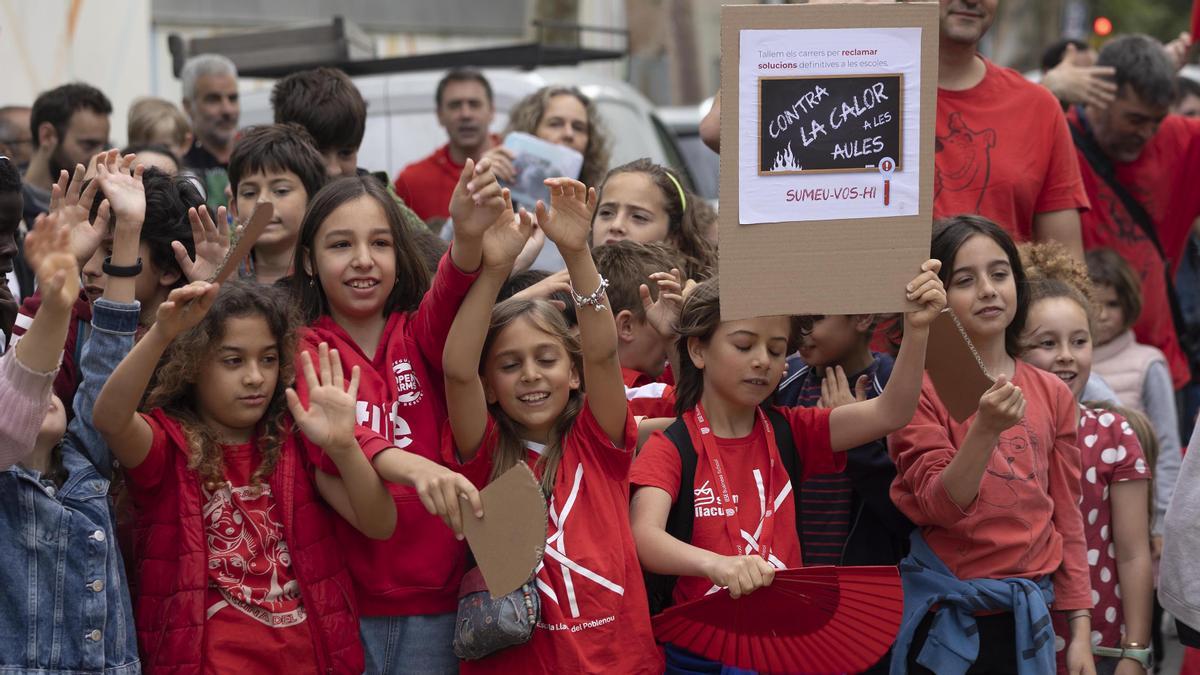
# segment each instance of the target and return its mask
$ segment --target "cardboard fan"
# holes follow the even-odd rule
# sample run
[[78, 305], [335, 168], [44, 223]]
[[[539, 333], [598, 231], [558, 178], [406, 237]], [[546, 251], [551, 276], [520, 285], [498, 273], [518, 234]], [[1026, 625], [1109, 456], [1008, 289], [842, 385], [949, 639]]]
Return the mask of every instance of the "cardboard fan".
[[464, 533], [492, 598], [499, 598], [517, 589], [529, 580], [544, 553], [547, 535], [547, 509], [545, 497], [533, 473], [525, 463], [518, 463], [480, 491], [484, 517], [478, 520], [468, 507], [463, 515]]
[[777, 571], [773, 584], [735, 600], [724, 589], [694, 601], [672, 607], [652, 618], [655, 638], [726, 665], [763, 672], [861, 672], [878, 661], [892, 645], [899, 628], [904, 605], [898, 569], [894, 567], [843, 567], [821, 566]]
[[993, 385], [993, 381], [983, 370], [972, 350], [968, 340], [950, 309], [946, 309], [936, 318], [931, 326], [926, 355], [925, 368], [939, 397], [955, 421], [963, 423], [977, 410], [980, 397]]
[[238, 267], [242, 261], [246, 259], [257, 240], [261, 235], [273, 217], [274, 207], [270, 202], [259, 202], [256, 206], [248, 221], [238, 236], [236, 241], [220, 267], [209, 281], [213, 283], [221, 283], [228, 279]]

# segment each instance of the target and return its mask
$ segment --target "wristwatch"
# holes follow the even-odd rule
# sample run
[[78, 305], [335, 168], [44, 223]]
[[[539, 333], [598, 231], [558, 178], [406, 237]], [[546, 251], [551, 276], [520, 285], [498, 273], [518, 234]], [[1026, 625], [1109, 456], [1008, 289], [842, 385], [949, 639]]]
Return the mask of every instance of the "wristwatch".
[[1120, 648], [1097, 646], [1093, 646], [1092, 650], [1094, 655], [1099, 656], [1118, 658], [1127, 658], [1132, 659], [1140, 663], [1144, 668], [1149, 669], [1153, 667], [1153, 650], [1148, 646], [1144, 646], [1135, 642], [1124, 643]]

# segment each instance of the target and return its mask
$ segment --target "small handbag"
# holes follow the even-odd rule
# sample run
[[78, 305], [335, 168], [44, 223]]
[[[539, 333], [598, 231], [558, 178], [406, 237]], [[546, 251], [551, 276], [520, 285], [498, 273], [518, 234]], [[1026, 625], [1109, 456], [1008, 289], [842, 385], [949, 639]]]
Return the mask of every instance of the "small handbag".
[[523, 644], [529, 641], [540, 617], [540, 598], [532, 579], [511, 593], [494, 599], [489, 592], [479, 568], [475, 566], [465, 575], [460, 585], [453, 649], [456, 656], [465, 660], [475, 660], [483, 658], [508, 647]]

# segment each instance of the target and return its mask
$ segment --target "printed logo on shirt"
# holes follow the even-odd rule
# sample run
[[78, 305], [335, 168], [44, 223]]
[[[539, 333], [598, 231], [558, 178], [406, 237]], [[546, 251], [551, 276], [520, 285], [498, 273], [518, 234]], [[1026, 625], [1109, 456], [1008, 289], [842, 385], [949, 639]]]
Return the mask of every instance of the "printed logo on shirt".
[[420, 383], [410, 362], [406, 359], [401, 359], [394, 362], [392, 368], [396, 382], [398, 402], [402, 405], [409, 406], [416, 404], [421, 399], [423, 394], [420, 387]]
[[997, 132], [990, 128], [976, 130], [969, 128], [958, 111], [950, 115], [948, 122], [948, 133], [944, 136], [935, 136], [935, 153], [934, 198], [938, 198], [942, 191], [977, 195], [973, 213], [979, 211], [990, 182], [990, 152], [997, 144]]
[[716, 495], [707, 481], [694, 491], [695, 498], [694, 505], [694, 518], [709, 517], [722, 517], [736, 514], [739, 497], [736, 493], [732, 495], [734, 507], [727, 510], [722, 506], [709, 506], [716, 503]]
[[[356, 406], [356, 420], [358, 425], [366, 427], [377, 433], [382, 435], [395, 444], [398, 448], [403, 449], [412, 443], [411, 432], [411, 425], [402, 417], [398, 414], [399, 402], [393, 402], [389, 414], [381, 406], [368, 401], [358, 400]], [[390, 420], [390, 425], [384, 422]]]

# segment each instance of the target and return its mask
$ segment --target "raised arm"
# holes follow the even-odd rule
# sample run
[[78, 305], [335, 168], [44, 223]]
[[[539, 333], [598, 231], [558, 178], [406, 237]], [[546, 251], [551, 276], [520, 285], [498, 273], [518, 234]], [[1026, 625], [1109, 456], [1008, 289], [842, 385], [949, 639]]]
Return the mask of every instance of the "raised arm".
[[55, 215], [38, 217], [26, 239], [25, 254], [39, 281], [43, 301], [26, 335], [31, 338], [18, 343], [0, 365], [0, 404], [5, 405], [6, 412], [0, 425], [0, 471], [22, 461], [34, 449], [35, 441], [49, 406], [52, 385], [71, 318], [71, 311], [79, 286], [79, 267], [70, 251], [68, 226], [60, 225]]
[[912, 420], [920, 396], [929, 326], [946, 305], [945, 289], [937, 275], [940, 265], [939, 261], [931, 259], [922, 264], [921, 273], [906, 286], [907, 300], [921, 304], [921, 309], [905, 314], [904, 337], [888, 383], [878, 397], [837, 407], [830, 414], [831, 445], [834, 451], [845, 451], [882, 437], [904, 426]]
[[501, 197], [501, 189], [491, 169], [491, 160], [482, 160], [477, 164], [468, 157], [461, 173], [449, 205], [454, 231], [450, 254], [455, 265], [464, 272], [473, 272], [480, 267], [483, 235], [499, 215], [499, 209], [505, 207]]
[[[136, 298], [135, 278], [110, 275], [105, 285], [104, 295], [93, 305], [92, 332], [84, 345], [79, 365], [82, 379], [73, 403], [75, 414], [68, 431], [72, 434], [89, 459], [101, 474], [110, 477], [113, 471], [111, 450], [96, 427], [94, 409], [99, 392], [118, 364], [132, 348], [140, 314]], [[115, 218], [111, 256], [112, 264], [119, 267], [134, 266], [138, 260], [139, 243], [146, 205], [140, 164], [132, 176], [116, 167], [110, 171], [108, 165], [99, 165], [95, 182], [102, 185], [106, 195], [111, 195], [102, 205], [104, 209], [111, 203]]]
[[153, 437], [151, 427], [136, 411], [161, 357], [171, 342], [182, 332], [196, 325], [216, 300], [218, 285], [205, 282], [194, 282], [186, 286], [173, 290], [168, 297], [158, 308], [156, 322], [117, 367], [97, 398], [94, 410], [94, 423], [120, 463], [128, 469], [136, 468], [144, 461], [150, 449]]
[[623, 445], [628, 410], [617, 352], [618, 342], [615, 322], [611, 307], [589, 249], [591, 216], [596, 204], [596, 191], [576, 180], [565, 178], [552, 178], [545, 181], [551, 191], [551, 209], [539, 200], [537, 207], [538, 225], [556, 245], [564, 260], [576, 295], [588, 299], [588, 304], [578, 306], [577, 317], [580, 331], [584, 369], [584, 380], [587, 384], [587, 404], [596, 420], [615, 445]]
[[352, 370], [350, 382], [346, 384], [340, 358], [336, 350], [331, 351], [325, 342], [319, 345], [319, 377], [308, 351], [302, 352], [303, 375], [308, 385], [308, 408], [303, 407], [295, 390], [290, 387], [285, 391], [290, 412], [305, 436], [332, 459], [338, 470], [337, 476], [318, 471], [316, 484], [323, 497], [349, 522], [366, 536], [381, 540], [390, 538], [396, 526], [396, 508], [392, 497], [363, 453], [355, 437], [357, 393], [360, 373], [357, 365]]
[[487, 420], [487, 404], [479, 372], [483, 347], [490, 323], [492, 309], [499, 290], [506, 280], [516, 258], [529, 238], [532, 224], [529, 214], [522, 210], [519, 215], [512, 212], [509, 191], [505, 188], [503, 195], [506, 206], [482, 240], [482, 272], [469, 291], [454, 320], [443, 353], [443, 363], [449, 418], [455, 443], [460, 459], [468, 462], [476, 456], [482, 442]]

